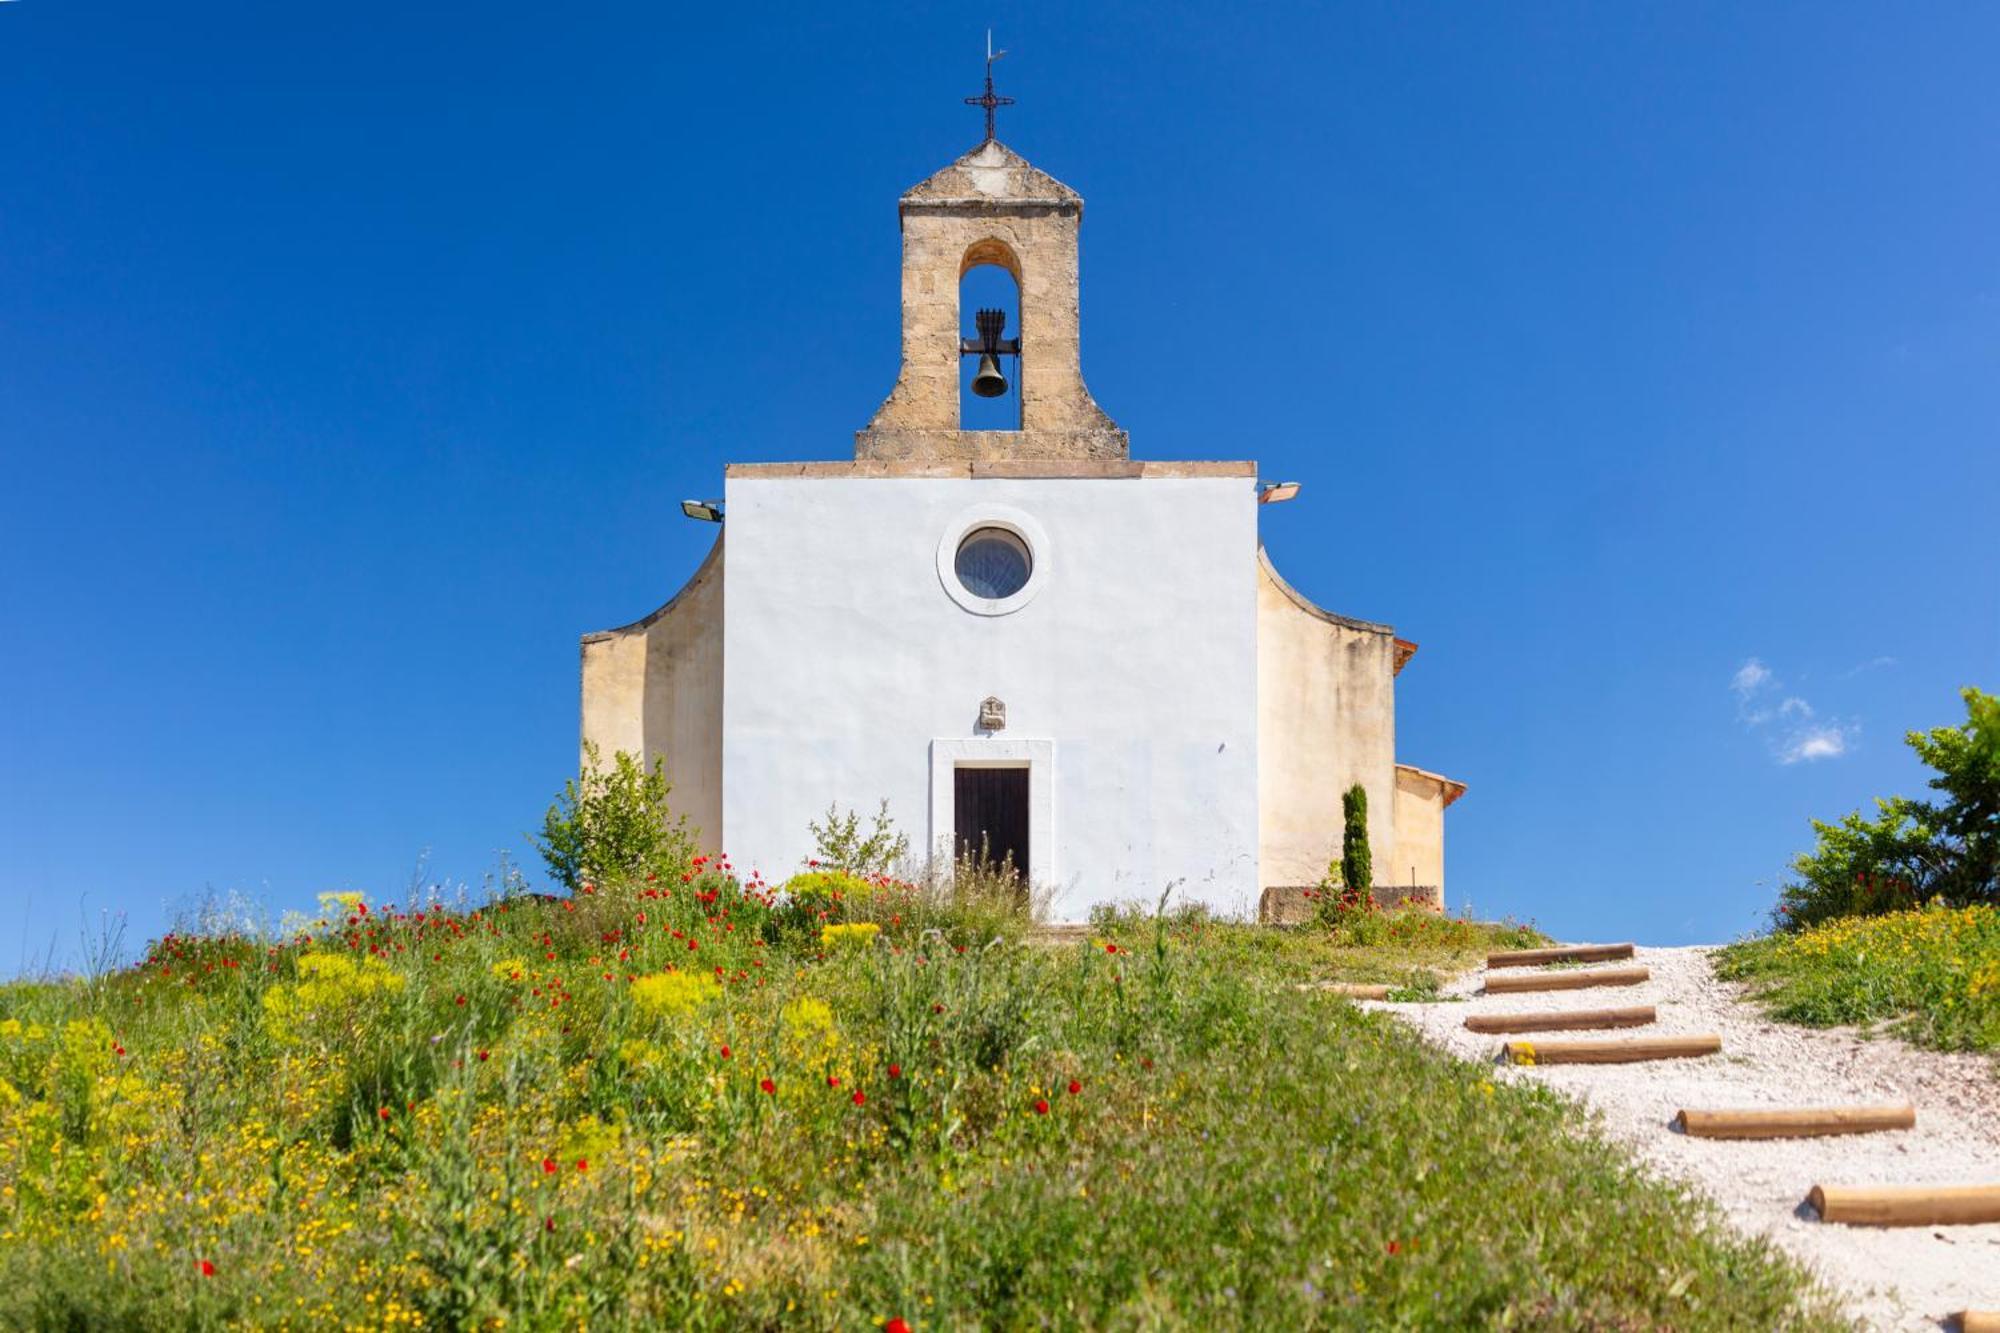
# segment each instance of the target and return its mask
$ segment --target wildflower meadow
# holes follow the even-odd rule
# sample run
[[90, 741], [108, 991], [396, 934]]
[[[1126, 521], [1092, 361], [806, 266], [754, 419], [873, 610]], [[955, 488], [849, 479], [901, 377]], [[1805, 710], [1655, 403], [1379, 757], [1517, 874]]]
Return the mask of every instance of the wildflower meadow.
[[1791, 933], [1776, 933], [1729, 946], [1718, 956], [1717, 975], [1747, 982], [1777, 1018], [1817, 1026], [1884, 1024], [1899, 1035], [1942, 1049], [2000, 1051], [2000, 907], [1978, 905], [1956, 908], [1939, 905], [1874, 916], [1845, 917]]
[[122, 971], [0, 986], [0, 1324], [22, 1329], [1275, 1327], [1380, 1328], [1828, 1327], [1829, 1316], [1798, 1271], [1675, 1188], [1637, 1173], [1559, 1098], [1432, 1052], [1387, 1020], [1290, 984], [1393, 956], [1466, 959], [1496, 931], [1418, 913], [1371, 922], [1372, 945], [1319, 929], [1270, 932], [1168, 912], [1110, 917], [1088, 938], [1035, 941], [1022, 908], [1002, 895], [837, 875], [778, 890], [705, 857], [685, 875], [460, 905], [329, 899], [325, 916], [284, 936], [172, 934]]

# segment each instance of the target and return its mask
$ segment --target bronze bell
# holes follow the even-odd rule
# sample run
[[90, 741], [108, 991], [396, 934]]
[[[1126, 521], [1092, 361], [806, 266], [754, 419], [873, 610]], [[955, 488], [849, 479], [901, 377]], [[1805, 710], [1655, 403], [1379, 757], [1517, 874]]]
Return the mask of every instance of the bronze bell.
[[[977, 346], [980, 358], [971, 385], [973, 394], [985, 398], [996, 398], [1007, 393], [1009, 385], [999, 366], [998, 356], [1004, 350], [1014, 350], [1018, 355], [1018, 345], [1010, 349], [1002, 344], [1005, 323], [1005, 312], [997, 309], [981, 309], [975, 313], [975, 326], [979, 335]], [[971, 345], [964, 350], [973, 350]]]
[[1009, 389], [1008, 381], [1000, 370], [997, 358], [991, 351], [981, 352], [977, 369], [970, 386], [975, 395], [985, 398], [995, 398], [1005, 395]]

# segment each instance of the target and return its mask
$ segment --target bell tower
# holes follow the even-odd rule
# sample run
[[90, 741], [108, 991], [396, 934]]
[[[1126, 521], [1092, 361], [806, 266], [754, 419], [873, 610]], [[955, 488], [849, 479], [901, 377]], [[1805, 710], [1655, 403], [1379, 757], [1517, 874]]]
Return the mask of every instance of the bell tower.
[[[897, 384], [866, 429], [856, 433], [857, 460], [1122, 460], [1128, 456], [1128, 437], [1091, 398], [1080, 369], [1078, 238], [1084, 200], [1076, 193], [989, 136], [985, 142], [903, 195], [899, 203], [902, 238], [902, 364]], [[960, 427], [961, 358], [982, 353], [980, 342], [962, 336], [961, 279], [983, 263], [999, 266], [1012, 276], [1019, 294], [1019, 327], [985, 341], [1014, 356], [1020, 399], [1019, 430], [968, 430]]]

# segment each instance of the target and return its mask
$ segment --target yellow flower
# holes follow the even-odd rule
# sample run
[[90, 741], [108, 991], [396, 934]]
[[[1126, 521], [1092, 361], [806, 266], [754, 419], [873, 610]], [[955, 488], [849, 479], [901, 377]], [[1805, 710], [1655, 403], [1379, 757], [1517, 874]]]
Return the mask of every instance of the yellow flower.
[[663, 972], [640, 977], [630, 985], [630, 989], [635, 1006], [644, 1014], [656, 1017], [664, 1017], [688, 1011], [698, 1007], [715, 997], [717, 990], [713, 980], [693, 974], [677, 972]]
[[782, 1021], [787, 1035], [800, 1039], [831, 1035], [834, 1030], [834, 1021], [831, 1009], [823, 1001], [808, 996], [796, 999], [787, 1004], [782, 1012]]
[[342, 1012], [354, 1004], [402, 990], [406, 978], [375, 957], [353, 957], [330, 953], [307, 953], [297, 960], [298, 983], [275, 985], [262, 996], [266, 1030], [280, 1042], [300, 1040], [304, 1027], [311, 1019]]
[[854, 947], [868, 947], [879, 936], [881, 929], [879, 924], [870, 921], [822, 926], [820, 934], [821, 946], [827, 948]]

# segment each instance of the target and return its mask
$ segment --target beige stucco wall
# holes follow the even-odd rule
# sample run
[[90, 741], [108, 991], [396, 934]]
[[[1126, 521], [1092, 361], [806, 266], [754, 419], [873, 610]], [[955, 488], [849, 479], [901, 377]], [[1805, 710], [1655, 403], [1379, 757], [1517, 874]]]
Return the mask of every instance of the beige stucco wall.
[[1314, 606], [1283, 582], [1260, 547], [1257, 589], [1260, 851], [1260, 883], [1262, 887], [1316, 884], [1341, 846], [1343, 792], [1359, 781], [1369, 797], [1369, 836], [1380, 876], [1381, 849], [1394, 848], [1394, 634], [1388, 627], [1339, 617]]
[[1437, 891], [1432, 905], [1442, 909], [1444, 878], [1444, 818], [1451, 784], [1440, 777], [1409, 766], [1399, 765], [1396, 770], [1394, 813], [1396, 840], [1393, 859], [1385, 863], [1379, 859], [1374, 869], [1378, 883], [1385, 885], [1429, 887]]
[[698, 829], [703, 851], [722, 851], [723, 540], [721, 534], [693, 578], [672, 600], [644, 619], [616, 630], [586, 635], [582, 642], [582, 740], [595, 743], [607, 758], [619, 749], [642, 756], [648, 767], [658, 756], [672, 785], [671, 807]]

